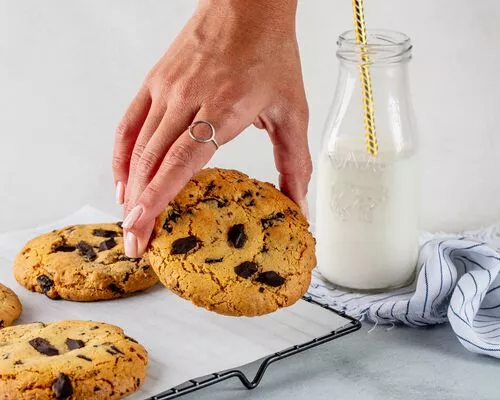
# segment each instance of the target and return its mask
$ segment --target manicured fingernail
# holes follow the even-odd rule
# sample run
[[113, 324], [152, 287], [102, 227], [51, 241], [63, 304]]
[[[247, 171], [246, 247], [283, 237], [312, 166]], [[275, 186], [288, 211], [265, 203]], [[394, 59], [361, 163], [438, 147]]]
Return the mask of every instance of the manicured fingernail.
[[131, 229], [140, 217], [143, 212], [143, 210], [142, 206], [138, 205], [132, 209], [123, 222], [123, 228], [127, 230]]
[[303, 214], [307, 220], [308, 221], [310, 221], [309, 207], [306, 199], [304, 199], [300, 201], [299, 205], [301, 209]]
[[137, 238], [135, 234], [131, 232], [127, 232], [125, 239], [124, 245], [125, 249], [125, 255], [130, 258], [137, 258], [138, 256], [138, 243]]
[[118, 205], [122, 205], [124, 204], [125, 186], [121, 181], [118, 181], [116, 184], [116, 202]]

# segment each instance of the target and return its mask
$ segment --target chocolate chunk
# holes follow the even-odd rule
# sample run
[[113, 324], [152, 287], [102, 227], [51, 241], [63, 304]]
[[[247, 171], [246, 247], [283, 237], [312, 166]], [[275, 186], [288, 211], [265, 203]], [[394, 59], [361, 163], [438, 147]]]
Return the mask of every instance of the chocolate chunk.
[[94, 261], [97, 257], [97, 255], [91, 245], [84, 241], [80, 241], [76, 246], [83, 258], [89, 261]]
[[65, 343], [69, 350], [72, 350], [81, 348], [85, 346], [85, 343], [81, 340], [67, 338], [65, 342]]
[[115, 247], [117, 244], [114, 238], [110, 238], [110, 239], [104, 241], [99, 244], [99, 251], [102, 251], [109, 250]]
[[206, 188], [204, 195], [205, 196], [207, 196], [216, 186], [215, 182], [213, 181], [211, 181]]
[[53, 252], [72, 252], [76, 250], [76, 247], [74, 246], [68, 245], [66, 244], [62, 244], [54, 248]]
[[79, 354], [77, 355], [76, 356], [76, 357], [87, 361], [92, 362], [92, 359], [84, 355]]
[[242, 248], [247, 240], [247, 236], [245, 233], [245, 226], [242, 224], [238, 224], [234, 225], [229, 229], [227, 237], [229, 242], [236, 248]]
[[46, 275], [41, 275], [36, 278], [36, 279], [39, 286], [42, 292], [42, 293], [46, 294], [52, 288], [54, 283], [52, 279], [51, 279]]
[[184, 238], [178, 239], [172, 243], [171, 253], [172, 255], [185, 254], [199, 246], [201, 242], [196, 236], [189, 236]]
[[285, 217], [284, 213], [280, 212], [278, 212], [266, 218], [261, 219], [261, 223], [263, 228], [266, 229], [273, 226], [275, 222], [279, 222], [283, 221]]
[[59, 373], [59, 374], [52, 387], [54, 396], [56, 400], [68, 400], [73, 394], [73, 389], [70, 378], [64, 373]]
[[36, 350], [40, 353], [49, 356], [54, 356], [59, 355], [59, 351], [49, 342], [42, 338], [38, 337], [29, 341], [29, 344]]
[[217, 205], [218, 208], [222, 208], [226, 206], [228, 202], [226, 199], [222, 199], [214, 197], [208, 197], [201, 200], [202, 203], [211, 203], [211, 202]]
[[112, 283], [108, 285], [108, 288], [113, 292], [121, 295], [125, 294], [125, 293], [124, 289], [120, 287], [114, 283]]
[[244, 199], [248, 198], [252, 196], [252, 192], [249, 190], [245, 190], [242, 195], [241, 198]]
[[116, 346], [112, 345], [111, 345], [109, 349], [106, 349], [106, 353], [107, 352], [110, 354], [114, 355], [118, 354], [125, 355], [122, 351], [119, 350]]
[[130, 337], [125, 335], [124, 337], [128, 340], [134, 342], [134, 343], [138, 343], [139, 342], [134, 339]]
[[210, 264], [219, 263], [223, 261], [223, 258], [206, 258], [205, 261], [205, 263]]
[[245, 261], [234, 268], [235, 273], [239, 276], [243, 278], [247, 279], [253, 276], [258, 270], [258, 266], [254, 263], [249, 261]]
[[93, 231], [93, 235], [95, 236], [109, 238], [113, 238], [119, 236], [121, 236], [120, 233], [112, 230], [98, 229], [94, 229]]
[[173, 228], [172, 224], [176, 223], [181, 217], [181, 211], [177, 208], [172, 208], [174, 209], [170, 210], [165, 221], [163, 225], [163, 229], [164, 229], [169, 233], [173, 232]]
[[272, 287], [278, 287], [284, 284], [285, 280], [286, 279], [281, 276], [273, 271], [266, 271], [268, 272], [264, 272], [260, 273], [256, 279], [257, 282], [265, 284]]

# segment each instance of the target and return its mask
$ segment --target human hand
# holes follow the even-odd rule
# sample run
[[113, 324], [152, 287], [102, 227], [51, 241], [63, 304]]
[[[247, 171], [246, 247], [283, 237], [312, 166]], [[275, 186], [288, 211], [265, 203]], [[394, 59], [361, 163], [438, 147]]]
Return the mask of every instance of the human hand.
[[[217, 147], [212, 143], [199, 143], [190, 138], [187, 127], [194, 121], [207, 120], [215, 127], [217, 142], [221, 145], [231, 140], [252, 123], [259, 128], [267, 130], [272, 141], [281, 190], [296, 202], [307, 216], [306, 194], [312, 171], [307, 139], [308, 111], [303, 85], [298, 48], [295, 35], [295, 18], [296, 0], [253, 0], [251, 6], [243, 0], [201, 0], [195, 13], [165, 54], [149, 73], [118, 127], [115, 140], [113, 166], [118, 202], [124, 205], [125, 252], [128, 257], [139, 257], [146, 248], [157, 216], [194, 175], [211, 159]], [[207, 136], [206, 126], [202, 123], [195, 128], [197, 137]]]

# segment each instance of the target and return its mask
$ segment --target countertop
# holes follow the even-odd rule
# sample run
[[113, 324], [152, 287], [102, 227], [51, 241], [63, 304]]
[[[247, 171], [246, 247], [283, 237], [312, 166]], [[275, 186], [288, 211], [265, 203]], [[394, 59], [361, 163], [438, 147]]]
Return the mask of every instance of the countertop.
[[[391, 399], [481, 400], [498, 399], [500, 390], [497, 386], [500, 369], [500, 360], [469, 353], [458, 341], [448, 324], [424, 329], [397, 327], [390, 330], [380, 326], [369, 332], [373, 325], [365, 323], [361, 330], [327, 344], [273, 365], [269, 369], [259, 387], [251, 391], [244, 389], [237, 380], [229, 380], [200, 392], [185, 396], [183, 400], [271, 399], [276, 400], [342, 399], [357, 400]], [[255, 365], [249, 365], [248, 370], [255, 370]]]

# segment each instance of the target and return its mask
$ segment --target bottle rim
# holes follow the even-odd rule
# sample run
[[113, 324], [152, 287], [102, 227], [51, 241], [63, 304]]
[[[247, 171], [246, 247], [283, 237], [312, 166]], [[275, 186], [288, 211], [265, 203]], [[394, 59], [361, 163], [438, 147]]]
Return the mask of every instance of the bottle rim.
[[367, 30], [368, 43], [365, 45], [357, 43], [355, 31], [351, 29], [340, 34], [337, 43], [337, 57], [342, 60], [358, 63], [371, 64], [398, 63], [410, 59], [413, 46], [410, 37], [402, 32], [383, 29], [376, 30]]

